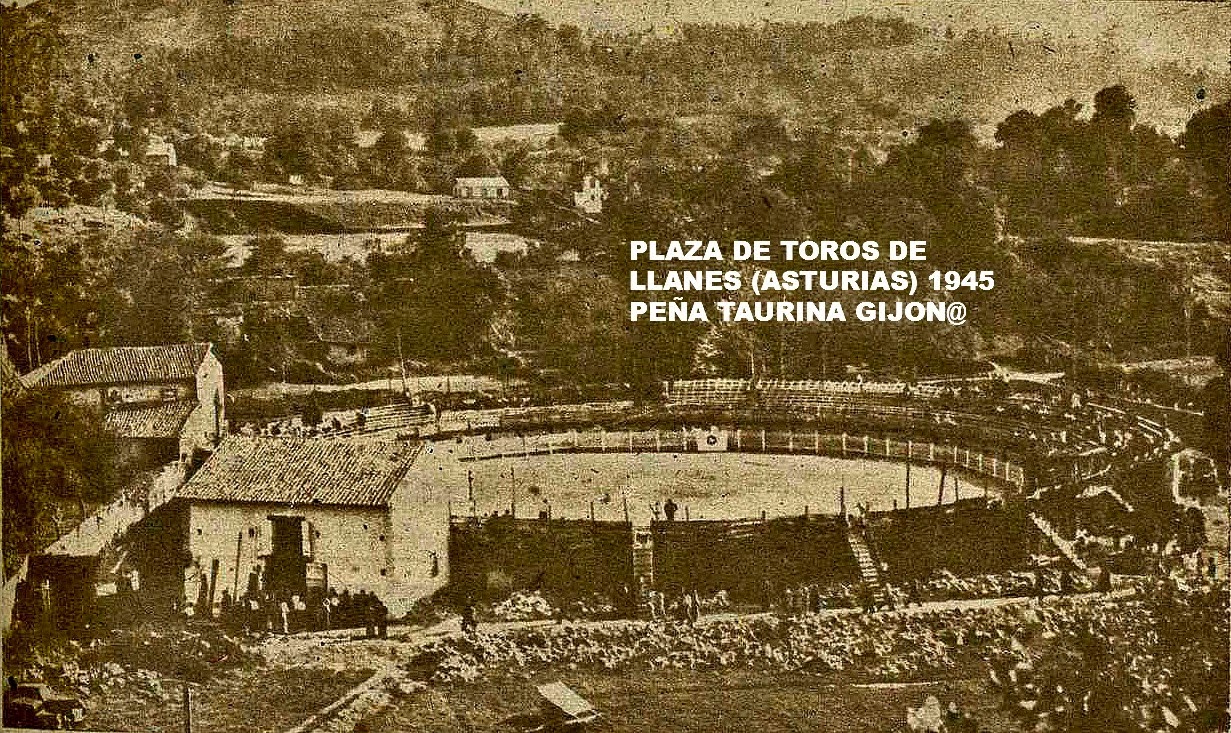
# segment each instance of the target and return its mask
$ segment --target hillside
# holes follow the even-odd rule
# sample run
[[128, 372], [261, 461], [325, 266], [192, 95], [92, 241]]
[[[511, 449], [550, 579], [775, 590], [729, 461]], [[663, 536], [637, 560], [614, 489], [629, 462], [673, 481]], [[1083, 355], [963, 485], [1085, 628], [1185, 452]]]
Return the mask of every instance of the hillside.
[[105, 46], [115, 53], [148, 51], [151, 47], [191, 49], [220, 34], [269, 41], [309, 30], [338, 30], [340, 19], [350, 28], [376, 30], [428, 42], [439, 40], [445, 30], [509, 22], [507, 15], [461, 0], [369, 0], [364, 2], [319, 0], [182, 0], [119, 0], [113, 3], [94, 0], [74, 0], [54, 4], [70, 35]]
[[[286, 1], [282, 0], [73, 1], [35, 6], [54, 15], [71, 43], [67, 76], [74, 82], [112, 90], [138, 84], [179, 101], [179, 114], [203, 123], [255, 102], [306, 101], [360, 111], [386, 93], [409, 107], [421, 126], [441, 108], [454, 110], [477, 125], [557, 120], [568, 107], [610, 103], [640, 114], [698, 115], [760, 108], [807, 120], [827, 120], [844, 127], [908, 128], [934, 117], [963, 117], [988, 127], [1019, 108], [1039, 112], [1068, 98], [1086, 99], [1108, 84], [1124, 83], [1136, 92], [1138, 119], [1175, 135], [1194, 111], [1231, 95], [1231, 75], [1209, 29], [1221, 20], [1218, 9], [1136, 15], [1112, 8], [1088, 23], [1063, 22], [1064, 13], [1049, 3], [1034, 4], [1038, 19], [1027, 22], [990, 13], [979, 27], [980, 12], [965, 6], [948, 25], [914, 7], [881, 8], [874, 15], [834, 17], [800, 8], [790, 24], [752, 25], [759, 16], [734, 12], [680, 11], [677, 25], [660, 26], [661, 14], [643, 13], [648, 23], [606, 34], [597, 20], [585, 28], [558, 26], [514, 13], [540, 9], [550, 21], [569, 20], [576, 14], [521, 3], [502, 12], [463, 0]], [[1189, 31], [1195, 41], [1179, 53], [1173, 39]], [[1126, 29], [1140, 29], [1154, 16], [1157, 28], [1142, 38]]]

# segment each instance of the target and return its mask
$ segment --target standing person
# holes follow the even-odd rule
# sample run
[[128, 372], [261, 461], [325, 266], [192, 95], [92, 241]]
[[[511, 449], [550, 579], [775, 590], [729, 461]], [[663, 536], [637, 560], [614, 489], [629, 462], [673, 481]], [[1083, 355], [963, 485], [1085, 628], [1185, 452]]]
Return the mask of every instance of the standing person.
[[907, 587], [907, 592], [908, 592], [906, 605], [909, 606], [913, 604], [917, 606], [922, 606], [920, 581], [916, 578], [910, 581]]
[[1073, 589], [1073, 578], [1067, 567], [1061, 571], [1059, 592], [1061, 596], [1071, 593]]
[[372, 610], [374, 618], [373, 620], [376, 627], [377, 635], [382, 639], [387, 638], [388, 620], [388, 608], [379, 598], [373, 595], [372, 600]]
[[373, 597], [365, 590], [359, 593], [358, 610], [364, 620], [365, 638], [372, 638], [375, 634], [375, 628], [373, 622]]
[[1097, 589], [1099, 593], [1107, 594], [1111, 591], [1110, 569], [1105, 565], [1100, 568], [1100, 570]]
[[285, 595], [283, 595], [278, 605], [278, 610], [280, 617], [280, 621], [282, 632], [285, 635], [289, 634], [289, 625], [290, 607]]
[[1035, 572], [1034, 589], [1034, 595], [1037, 600], [1042, 600], [1045, 595], [1045, 591], [1044, 574], [1042, 568], [1037, 568]]
[[674, 501], [673, 497], [669, 497], [663, 508], [664, 513], [668, 522], [673, 522], [675, 518], [678, 509], [678, 505]]
[[685, 591], [682, 596], [681, 601], [682, 612], [683, 620], [691, 624], [694, 619], [694, 601], [693, 597], [689, 592]]
[[464, 634], [469, 634], [475, 632], [477, 628], [476, 609], [472, 600], [468, 599], [466, 604], [463, 609], [461, 615], [461, 629]]

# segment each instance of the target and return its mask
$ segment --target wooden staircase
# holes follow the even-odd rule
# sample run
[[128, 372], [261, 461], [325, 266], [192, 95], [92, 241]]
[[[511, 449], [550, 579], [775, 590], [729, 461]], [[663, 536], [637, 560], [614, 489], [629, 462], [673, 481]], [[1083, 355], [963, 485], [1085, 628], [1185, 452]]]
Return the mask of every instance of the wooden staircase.
[[1086, 563], [1078, 556], [1073, 542], [1062, 537], [1046, 519], [1036, 513], [1032, 512], [1030, 518], [1040, 533], [1050, 541], [1070, 563], [1080, 571], [1088, 570]]
[[889, 606], [890, 598], [886, 588], [879, 574], [879, 570], [871, 551], [860, 529], [851, 526], [847, 533], [848, 544], [859, 566], [862, 581], [872, 590], [873, 599], [877, 607]]

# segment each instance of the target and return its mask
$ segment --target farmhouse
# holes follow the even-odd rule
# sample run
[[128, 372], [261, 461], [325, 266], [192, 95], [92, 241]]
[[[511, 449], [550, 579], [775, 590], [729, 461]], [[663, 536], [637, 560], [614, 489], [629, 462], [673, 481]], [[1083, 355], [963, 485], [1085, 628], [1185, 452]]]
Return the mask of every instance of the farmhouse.
[[179, 492], [177, 498], [186, 511], [189, 565], [184, 576], [185, 599], [212, 606], [221, 602], [223, 590], [233, 598], [256, 594], [319, 596], [328, 589], [373, 592], [398, 616], [415, 600], [438, 589], [448, 580], [448, 501], [440, 479], [448, 456], [431, 445], [231, 436]]
[[597, 214], [602, 212], [603, 202], [607, 196], [600, 180], [594, 174], [587, 174], [582, 178], [581, 190], [573, 192], [574, 206], [585, 213], [590, 214]]
[[30, 388], [60, 392], [73, 402], [100, 410], [104, 425], [126, 442], [129, 453], [147, 465], [159, 465], [174, 461], [201, 460], [225, 432], [225, 392], [222, 367], [208, 342], [154, 346], [77, 349], [27, 374], [23, 380]]
[[481, 177], [460, 177], [456, 178], [453, 192], [455, 197], [466, 199], [496, 199], [505, 200], [511, 197], [511, 188], [509, 182], [502, 176], [483, 176]]
[[153, 140], [148, 145], [144, 155], [144, 159], [147, 164], [172, 168], [177, 167], [177, 160], [176, 149], [172, 143], [164, 140]]

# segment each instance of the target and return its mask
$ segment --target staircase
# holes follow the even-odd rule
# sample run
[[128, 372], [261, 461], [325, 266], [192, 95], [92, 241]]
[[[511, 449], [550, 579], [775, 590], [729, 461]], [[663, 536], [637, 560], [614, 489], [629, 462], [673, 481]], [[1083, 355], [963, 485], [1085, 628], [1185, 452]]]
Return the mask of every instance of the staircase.
[[1045, 518], [1036, 513], [1032, 512], [1029, 517], [1038, 529], [1060, 552], [1066, 558], [1080, 571], [1087, 571], [1087, 564], [1077, 555], [1072, 542], [1062, 537]]
[[879, 575], [879, 570], [861, 530], [853, 527], [848, 529], [847, 536], [848, 544], [859, 566], [862, 581], [872, 590], [873, 600], [877, 606], [886, 606], [891, 602], [888, 593]]

